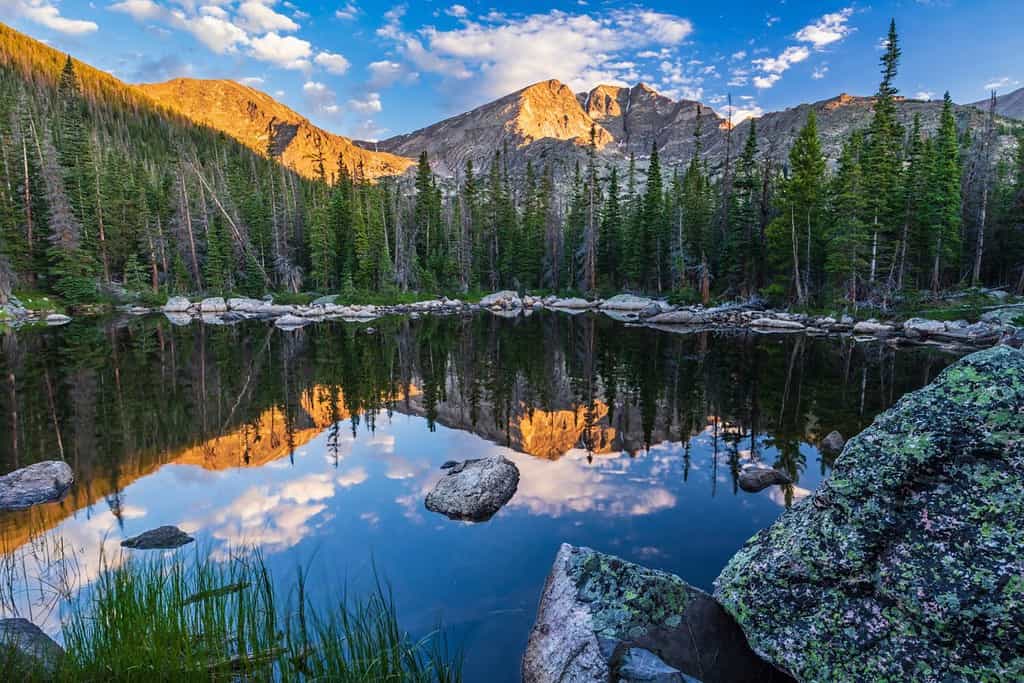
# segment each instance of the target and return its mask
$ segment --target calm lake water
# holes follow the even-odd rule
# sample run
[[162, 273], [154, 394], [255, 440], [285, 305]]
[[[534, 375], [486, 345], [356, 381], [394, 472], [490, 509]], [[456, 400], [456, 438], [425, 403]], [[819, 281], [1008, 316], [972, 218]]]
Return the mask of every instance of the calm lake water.
[[[163, 524], [175, 524], [195, 534], [199, 543], [181, 550], [221, 556], [239, 545], [259, 545], [278, 581], [291, 584], [299, 568], [308, 568], [313, 598], [326, 604], [342, 593], [370, 590], [375, 571], [393, 587], [403, 628], [424, 635], [442, 621], [452, 643], [466, 652], [466, 680], [514, 681], [547, 572], [560, 542], [585, 545], [674, 573], [707, 590], [729, 557], [756, 531], [770, 524], [786, 506], [818, 486], [831, 464], [813, 445], [833, 429], [852, 436], [905, 393], [927, 383], [956, 357], [930, 349], [896, 350], [882, 343], [740, 332], [679, 334], [623, 325], [603, 316], [542, 313], [511, 320], [485, 314], [460, 318], [390, 318], [366, 324], [323, 323], [286, 333], [260, 322], [179, 327], [153, 317], [118, 323], [77, 322], [65, 328], [0, 335], [0, 474], [45, 459], [65, 458], [76, 471], [77, 485], [63, 502], [0, 516], [4, 547], [0, 560], [24, 579], [14, 595], [0, 595], [0, 616], [18, 612], [57, 634], [61, 618], [52, 586], [88, 586], [96, 577], [101, 551], [116, 557], [120, 539]], [[516, 462], [522, 474], [517, 494], [492, 520], [479, 524], [458, 523], [425, 510], [423, 502], [446, 461], [481, 457], [498, 452]], [[743, 463], [758, 460], [787, 470], [797, 485], [748, 495], [734, 481]], [[59, 544], [75, 561], [53, 562]]]

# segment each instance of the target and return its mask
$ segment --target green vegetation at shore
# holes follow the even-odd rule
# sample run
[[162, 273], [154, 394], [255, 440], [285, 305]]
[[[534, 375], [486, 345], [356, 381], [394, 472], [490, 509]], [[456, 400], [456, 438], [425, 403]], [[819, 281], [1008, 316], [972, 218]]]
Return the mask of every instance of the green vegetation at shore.
[[300, 681], [454, 683], [461, 680], [461, 656], [450, 654], [440, 632], [416, 641], [399, 627], [392, 595], [378, 583], [374, 593], [360, 600], [342, 596], [334, 613], [315, 612], [306, 595], [305, 577], [301, 573], [291, 593], [282, 599], [258, 553], [237, 555], [223, 562], [212, 561], [199, 552], [191, 556], [186, 552], [154, 560], [130, 558], [118, 566], [107, 567], [95, 584], [70, 603], [70, 614], [63, 624], [64, 655], [51, 662], [49, 670], [9, 649], [0, 651], [0, 678], [6, 680], [87, 682], [116, 681], [196, 681], [229, 680], [296, 682]]

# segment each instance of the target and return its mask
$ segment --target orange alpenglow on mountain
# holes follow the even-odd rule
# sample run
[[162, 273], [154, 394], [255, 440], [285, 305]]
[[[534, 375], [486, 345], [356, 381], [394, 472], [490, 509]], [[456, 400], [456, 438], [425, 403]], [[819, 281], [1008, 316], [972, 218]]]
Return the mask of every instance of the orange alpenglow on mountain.
[[312, 124], [309, 120], [262, 92], [230, 80], [205, 80], [181, 78], [161, 83], [134, 86], [159, 104], [197, 123], [223, 132], [261, 154], [266, 153], [271, 132], [274, 137], [274, 154], [281, 162], [306, 177], [318, 177], [317, 161], [318, 147], [323, 156], [325, 171], [328, 181], [337, 173], [339, 154], [351, 173], [356, 173], [361, 164], [366, 177], [372, 179], [401, 173], [413, 165], [415, 160], [393, 154], [365, 149], [356, 145], [348, 138], [330, 133]]

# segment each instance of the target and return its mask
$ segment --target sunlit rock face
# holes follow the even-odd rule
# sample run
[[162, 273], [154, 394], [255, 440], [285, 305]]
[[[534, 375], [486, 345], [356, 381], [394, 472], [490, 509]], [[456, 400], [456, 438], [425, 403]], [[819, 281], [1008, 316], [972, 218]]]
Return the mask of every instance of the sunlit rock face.
[[905, 397], [847, 444], [828, 481], [782, 516], [772, 527], [757, 534], [735, 555], [716, 581], [716, 596], [742, 626], [755, 650], [800, 680], [1024, 680], [1024, 382], [1024, 353], [1004, 346], [973, 354], [945, 370], [932, 385]]

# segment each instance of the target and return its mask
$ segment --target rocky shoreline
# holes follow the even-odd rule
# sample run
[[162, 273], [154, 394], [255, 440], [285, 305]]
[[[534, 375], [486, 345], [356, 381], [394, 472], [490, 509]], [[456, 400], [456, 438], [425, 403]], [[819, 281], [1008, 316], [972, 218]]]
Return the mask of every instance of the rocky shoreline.
[[[818, 316], [768, 308], [759, 302], [733, 303], [713, 307], [672, 305], [663, 300], [627, 294], [601, 299], [520, 296], [517, 292], [506, 290], [484, 296], [477, 304], [445, 297], [404, 304], [382, 305], [338, 304], [336, 296], [324, 296], [306, 304], [278, 304], [269, 296], [263, 299], [210, 297], [195, 301], [182, 297], [171, 297], [163, 307], [156, 309], [135, 305], [123, 305], [116, 311], [132, 317], [162, 312], [173, 324], [186, 325], [196, 320], [215, 325], [231, 324], [247, 320], [265, 320], [284, 330], [293, 330], [321, 321], [367, 322], [390, 315], [407, 315], [414, 319], [424, 315], [468, 315], [485, 310], [502, 317], [512, 318], [546, 309], [573, 315], [588, 312], [599, 313], [624, 323], [680, 333], [710, 330], [748, 330], [761, 334], [843, 335], [862, 341], [882, 339], [894, 344], [943, 346], [953, 348], [983, 348], [1002, 343], [1017, 347], [1024, 346], [1024, 303], [1006, 303], [997, 298], [976, 323], [965, 320], [943, 321], [916, 317], [903, 320], [858, 319], [848, 315]], [[28, 323], [67, 324], [72, 318], [62, 314], [25, 310], [15, 299], [5, 307], [6, 322], [16, 327]]]
[[[522, 663], [523, 680], [533, 683], [620, 681], [821, 681], [1004, 681], [1024, 679], [1024, 377], [1024, 352], [1000, 346], [967, 356], [945, 370], [932, 384], [905, 397], [845, 445], [825, 483], [744, 544], [717, 577], [713, 596], [702, 592], [677, 577], [586, 548], [561, 546], [548, 577]], [[657, 677], [632, 674], [637, 660]]]

